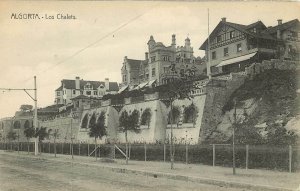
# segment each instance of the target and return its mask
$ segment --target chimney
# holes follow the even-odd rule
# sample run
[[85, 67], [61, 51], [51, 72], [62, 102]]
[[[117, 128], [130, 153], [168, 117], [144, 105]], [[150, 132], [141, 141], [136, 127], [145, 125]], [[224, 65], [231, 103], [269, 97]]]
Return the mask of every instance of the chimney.
[[145, 52], [145, 60], [148, 60], [148, 52]]
[[174, 47], [176, 47], [176, 35], [174, 33], [172, 36], [172, 44], [170, 44]]
[[[277, 39], [281, 39], [281, 32], [279, 27], [277, 29]], [[278, 19], [277, 22], [278, 20], [278, 26], [280, 26], [282, 23], [282, 19]]]
[[221, 18], [222, 22], [226, 22], [226, 17], [222, 17], [224, 18]]
[[106, 90], [109, 90], [109, 78], [105, 78], [105, 86]]
[[77, 76], [75, 79], [75, 89], [78, 90], [80, 89], [80, 77]]

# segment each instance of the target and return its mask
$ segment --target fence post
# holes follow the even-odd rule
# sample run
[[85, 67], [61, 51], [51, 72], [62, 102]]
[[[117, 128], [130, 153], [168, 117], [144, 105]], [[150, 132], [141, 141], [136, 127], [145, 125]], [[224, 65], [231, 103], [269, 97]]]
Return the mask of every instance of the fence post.
[[48, 152], [50, 155], [51, 151], [50, 153], [51, 148], [50, 141], [49, 139], [48, 148]]
[[293, 146], [289, 145], [289, 171], [291, 174], [292, 170], [292, 147]]
[[69, 154], [72, 155], [72, 147], [70, 142], [69, 145]]
[[81, 145], [79, 141], [78, 148], [78, 154], [80, 157], [80, 145]]
[[62, 147], [61, 145], [62, 149], [61, 148], [62, 152], [61, 154], [65, 153], [63, 152], [64, 146], [64, 142], [62, 142]]
[[89, 156], [89, 142], [88, 144], [88, 151], [87, 149], [88, 153], [87, 151], [87, 156]]
[[163, 150], [164, 148], [164, 163], [166, 160], [166, 145], [164, 143], [163, 147], [164, 146]]
[[186, 144], [186, 164], [188, 164], [188, 144]]
[[147, 160], [147, 152], [146, 143], [144, 143], [144, 151], [145, 163]]
[[98, 147], [99, 151], [99, 160], [101, 156], [101, 149], [100, 151], [101, 146], [100, 148], [101, 144], [99, 143]]
[[20, 145], [21, 149], [19, 150], [23, 151], [23, 146], [21, 141]]
[[248, 170], [248, 166], [249, 162], [248, 159], [249, 161], [249, 145], [246, 145], [246, 170]]
[[113, 157], [115, 160], [115, 144], [113, 147]]
[[128, 152], [129, 150], [128, 154], [128, 158], [130, 159], [131, 155], [131, 144], [130, 143], [128, 144], [129, 146]]
[[215, 144], [213, 144], [213, 168], [215, 165]]

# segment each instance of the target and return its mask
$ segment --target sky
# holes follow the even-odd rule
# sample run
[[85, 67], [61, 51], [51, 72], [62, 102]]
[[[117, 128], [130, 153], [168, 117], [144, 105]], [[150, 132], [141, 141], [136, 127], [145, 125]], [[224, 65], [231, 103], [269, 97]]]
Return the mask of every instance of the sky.
[[[242, 24], [249, 24], [260, 20], [267, 26], [277, 25], [277, 19], [281, 19], [285, 22], [294, 19], [300, 19], [300, 2], [220, 2], [190, 2], [148, 1], [144, 2], [130, 1], [119, 2], [91, 1], [0, 1], [0, 8], [0, 88], [34, 88], [33, 76], [37, 76], [37, 85], [38, 107], [44, 107], [54, 103], [55, 90], [59, 87], [62, 79], [73, 79], [77, 76], [85, 80], [96, 80], [103, 81], [106, 77], [111, 81], [121, 82], [121, 66], [125, 56], [132, 59], [144, 59], [144, 55], [147, 50], [147, 42], [152, 34], [155, 40], [169, 46], [172, 34], [176, 34], [177, 45], [182, 46], [186, 37], [191, 38], [191, 44], [194, 48], [194, 55], [203, 57], [204, 52], [198, 49], [207, 37], [208, 31], [207, 9], [210, 13], [210, 30], [214, 29], [222, 17], [226, 17], [227, 21]], [[0, 91], [0, 118], [13, 116], [22, 104], [34, 104], [32, 99], [23, 91]], [[42, 19], [11, 19], [12, 14], [39, 14]], [[77, 19], [62, 20], [58, 19], [45, 19], [46, 15], [56, 17], [57, 14], [72, 15]]]

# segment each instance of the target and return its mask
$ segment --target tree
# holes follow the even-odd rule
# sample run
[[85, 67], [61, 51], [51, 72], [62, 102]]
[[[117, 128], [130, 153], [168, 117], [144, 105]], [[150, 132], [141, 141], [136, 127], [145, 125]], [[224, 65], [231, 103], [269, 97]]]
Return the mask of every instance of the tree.
[[20, 106], [20, 110], [24, 112], [27, 112], [32, 110], [33, 108], [33, 106], [31, 105], [24, 104]]
[[151, 119], [151, 114], [152, 116], [151, 111], [151, 109], [150, 108], [146, 108], [143, 112], [141, 116], [141, 125], [147, 125], [149, 129], [149, 127]]
[[198, 111], [195, 105], [192, 102], [192, 104], [185, 108], [184, 111], [184, 118], [183, 122], [186, 123], [193, 123], [195, 126], [196, 120], [196, 119]]
[[27, 139], [27, 145], [28, 155], [29, 153], [29, 142], [30, 138], [32, 138], [35, 134], [35, 130], [32, 125], [31, 127], [30, 124], [28, 120], [26, 120], [24, 124], [24, 134]]
[[[8, 132], [7, 136], [6, 136], [9, 141], [13, 141], [16, 140], [17, 136], [16, 132], [15, 132], [11, 130], [11, 131]], [[12, 142], [11, 144], [11, 151], [12, 149]]]
[[95, 141], [95, 157], [97, 161], [97, 154], [96, 150], [97, 142], [97, 138], [101, 139], [103, 136], [107, 135], [107, 133], [105, 123], [105, 113], [103, 112], [101, 112], [97, 120], [95, 114], [93, 114], [90, 120], [89, 127], [90, 128], [89, 135], [90, 137], [94, 137]]
[[[36, 128], [35, 137], [37, 137], [40, 139], [38, 141], [40, 142], [45, 139], [45, 138], [49, 136], [48, 131], [47, 133], [47, 128], [46, 127], [42, 127], [40, 128]], [[41, 146], [41, 144], [38, 145]], [[41, 151], [41, 148], [40, 149]]]
[[14, 127], [14, 129], [20, 129], [21, 126], [20, 121], [15, 121], [13, 125]]
[[194, 87], [193, 82], [193, 76], [190, 77], [192, 78], [186, 77], [185, 79], [181, 78], [175, 78], [170, 80], [172, 81], [167, 84], [160, 87], [160, 91], [164, 93], [164, 96], [168, 101], [170, 105], [170, 109], [169, 118], [171, 129], [171, 135], [170, 139], [171, 139], [170, 149], [171, 169], [175, 168], [174, 167], [174, 161], [175, 151], [173, 141], [173, 122], [176, 116], [173, 116], [173, 112], [176, 112], [173, 108], [173, 104], [174, 100], [179, 99], [191, 98], [190, 93], [191, 89], [194, 89], [198, 87]]
[[132, 131], [136, 133], [138, 133], [140, 132], [139, 125], [139, 112], [136, 110], [135, 110], [129, 115], [127, 111], [125, 109], [121, 114], [119, 119], [119, 123], [121, 128], [120, 129], [125, 133], [126, 147], [126, 164], [128, 164], [128, 135], [127, 137], [128, 131]]

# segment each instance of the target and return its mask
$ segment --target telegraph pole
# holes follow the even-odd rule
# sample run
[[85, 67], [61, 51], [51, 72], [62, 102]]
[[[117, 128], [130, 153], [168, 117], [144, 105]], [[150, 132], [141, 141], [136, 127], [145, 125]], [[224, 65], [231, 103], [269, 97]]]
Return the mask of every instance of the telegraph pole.
[[[11, 88], [0, 88], [0, 90], [13, 91], [24, 91], [34, 102], [35, 107], [34, 110], [34, 116], [33, 121], [34, 119], [34, 127], [36, 132], [37, 130], [38, 125], [37, 112], [37, 89], [36, 80], [36, 76], [34, 76], [34, 89], [25, 89], [17, 88], [19, 89]], [[38, 155], [38, 141], [39, 137], [36, 137], [35, 142], [35, 155]], [[33, 97], [27, 92], [31, 90], [34, 90], [34, 97]]]
[[[35, 106], [34, 111], [34, 124], [35, 132], [37, 132], [38, 125], [37, 114], [37, 89], [36, 80], [36, 76], [34, 76], [34, 102]], [[35, 139], [35, 155], [38, 155], [38, 143], [39, 137], [38, 135]]]
[[208, 10], [208, 37], [207, 52], [207, 74], [209, 78], [210, 80], [211, 78], [211, 71], [210, 56], [210, 37], [209, 22], [209, 8]]

